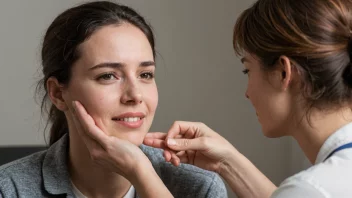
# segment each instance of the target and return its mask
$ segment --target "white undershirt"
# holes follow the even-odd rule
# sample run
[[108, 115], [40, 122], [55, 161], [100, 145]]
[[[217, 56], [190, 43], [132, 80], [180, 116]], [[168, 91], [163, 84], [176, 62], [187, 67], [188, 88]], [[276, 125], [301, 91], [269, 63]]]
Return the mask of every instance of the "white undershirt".
[[[81, 193], [73, 183], [71, 180], [71, 183], [73, 188], [73, 192], [76, 198], [88, 198], [82, 193]], [[131, 186], [128, 191], [123, 198], [134, 198], [135, 196], [135, 188], [132, 186]]]

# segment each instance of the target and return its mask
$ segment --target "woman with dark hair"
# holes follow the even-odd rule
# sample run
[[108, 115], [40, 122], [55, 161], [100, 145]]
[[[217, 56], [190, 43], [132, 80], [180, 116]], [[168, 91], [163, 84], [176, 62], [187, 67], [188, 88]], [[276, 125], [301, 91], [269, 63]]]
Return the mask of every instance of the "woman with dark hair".
[[142, 145], [143, 140], [152, 123], [158, 100], [158, 93], [154, 78], [155, 68], [155, 53], [153, 32], [142, 16], [129, 7], [106, 1], [98, 1], [83, 4], [69, 9], [61, 14], [52, 22], [45, 35], [41, 54], [44, 78], [39, 82], [38, 91], [44, 93], [42, 105], [43, 111], [49, 104], [50, 138], [50, 146], [47, 151], [36, 153], [0, 167], [0, 197], [84, 197], [183, 197], [227, 197], [225, 186], [218, 175], [189, 165], [183, 165], [177, 168], [164, 161], [161, 150]]
[[192, 164], [205, 169], [217, 172], [224, 178], [239, 197], [274, 197], [278, 198], [317, 197], [352, 197], [351, 179], [352, 175], [352, 114], [351, 110], [352, 96], [352, 0], [260, 0], [241, 14], [235, 26], [233, 40], [235, 52], [241, 56], [245, 68], [243, 73], [248, 75], [248, 82], [246, 96], [253, 105], [265, 136], [272, 138], [291, 136], [296, 140], [313, 166], [284, 181], [278, 188], [255, 167], [252, 163], [221, 136], [202, 123], [182, 122], [175, 122], [167, 134], [161, 133], [152, 133], [147, 135], [144, 143], [151, 146], [172, 149], [164, 152], [166, 161], [170, 161], [177, 166], [180, 162]]

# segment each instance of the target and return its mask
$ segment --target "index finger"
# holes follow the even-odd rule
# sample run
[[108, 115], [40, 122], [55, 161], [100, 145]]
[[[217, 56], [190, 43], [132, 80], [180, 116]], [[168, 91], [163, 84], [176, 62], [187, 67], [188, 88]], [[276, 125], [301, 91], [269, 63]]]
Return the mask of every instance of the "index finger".
[[196, 134], [201, 134], [202, 132], [200, 129], [200, 123], [194, 122], [176, 121], [169, 130], [167, 134], [167, 139], [171, 138], [172, 139], [176, 138], [178, 135], [185, 136], [190, 139], [191, 138], [195, 138]]
[[161, 132], [150, 132], [146, 134], [145, 138], [152, 139], [158, 139], [163, 140], [167, 137], [167, 133]]
[[[152, 139], [165, 140], [168, 134], [164, 132], [150, 132], [146, 134], [145, 139]], [[177, 135], [173, 138], [183, 138], [183, 136], [181, 135]]]
[[72, 103], [74, 108], [74, 113], [77, 118], [79, 122], [82, 126], [84, 135], [87, 135], [91, 138], [95, 140], [104, 148], [105, 148], [108, 141], [109, 140], [107, 135], [97, 126], [96, 125], [94, 120], [93, 119], [87, 112], [81, 103], [77, 101], [73, 101]]

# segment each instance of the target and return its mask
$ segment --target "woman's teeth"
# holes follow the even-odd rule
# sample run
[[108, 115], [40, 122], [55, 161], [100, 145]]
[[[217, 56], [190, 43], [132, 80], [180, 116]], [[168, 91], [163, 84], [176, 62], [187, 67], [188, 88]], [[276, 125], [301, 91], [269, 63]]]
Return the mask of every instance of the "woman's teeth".
[[128, 117], [130, 118], [125, 118], [117, 119], [118, 121], [131, 122], [136, 122], [142, 119], [139, 117]]

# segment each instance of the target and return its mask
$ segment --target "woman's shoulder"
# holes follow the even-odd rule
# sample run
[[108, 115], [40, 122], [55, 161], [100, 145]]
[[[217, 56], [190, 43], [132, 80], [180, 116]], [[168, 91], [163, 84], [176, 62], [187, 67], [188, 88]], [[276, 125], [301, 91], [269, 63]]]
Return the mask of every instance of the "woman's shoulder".
[[17, 178], [15, 177], [20, 176], [23, 178], [24, 175], [31, 174], [34, 172], [37, 172], [41, 170], [41, 166], [45, 156], [46, 151], [40, 151], [35, 153], [8, 163], [1, 166], [0, 167], [0, 181], [5, 177], [7, 176], [13, 178]]
[[311, 195], [307, 197], [346, 197], [347, 194], [350, 198], [352, 195], [352, 190], [350, 187], [350, 181], [349, 181], [352, 176], [352, 160], [343, 160], [336, 157], [332, 157], [331, 159], [324, 161], [326, 162], [319, 163], [288, 178], [281, 184], [276, 192], [275, 192], [273, 197], [290, 197], [290, 195]]
[[14, 161], [1, 166], [0, 167], [0, 190], [1, 194], [6, 195], [12, 195], [17, 192], [16, 187], [21, 186], [25, 186], [29, 189], [34, 185], [40, 185], [41, 183], [42, 173], [41, 169], [42, 165], [45, 155], [46, 151], [41, 151], [36, 153], [35, 153], [23, 158]]
[[330, 197], [326, 194], [326, 190], [321, 186], [320, 181], [315, 178], [313, 172], [316, 172], [317, 169], [312, 168], [305, 170], [298, 173], [284, 180], [270, 198], [281, 198], [286, 197], [284, 198], [303, 197]]
[[177, 167], [174, 166], [170, 163], [166, 162], [163, 156], [163, 150], [151, 147], [144, 145], [140, 147], [149, 159], [157, 173], [174, 196], [187, 197], [227, 197], [227, 191], [225, 186], [222, 180], [219, 175], [213, 172], [201, 169], [195, 166], [186, 164], [182, 164]]

